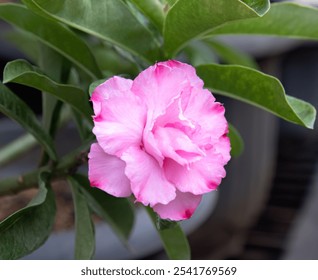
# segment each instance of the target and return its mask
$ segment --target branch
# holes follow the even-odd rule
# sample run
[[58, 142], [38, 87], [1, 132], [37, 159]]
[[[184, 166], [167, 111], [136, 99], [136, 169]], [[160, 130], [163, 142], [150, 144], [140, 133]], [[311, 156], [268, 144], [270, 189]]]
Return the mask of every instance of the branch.
[[[57, 166], [51, 169], [52, 174], [51, 181], [53, 181], [64, 178], [75, 173], [77, 171], [78, 167], [87, 162], [87, 157], [88, 151], [92, 141], [92, 138], [88, 138], [79, 148], [68, 154], [62, 158]], [[0, 196], [12, 194], [15, 194], [24, 190], [32, 188], [37, 187], [39, 170], [34, 170], [34, 171], [27, 173], [21, 175], [17, 177], [9, 178], [0, 181]]]

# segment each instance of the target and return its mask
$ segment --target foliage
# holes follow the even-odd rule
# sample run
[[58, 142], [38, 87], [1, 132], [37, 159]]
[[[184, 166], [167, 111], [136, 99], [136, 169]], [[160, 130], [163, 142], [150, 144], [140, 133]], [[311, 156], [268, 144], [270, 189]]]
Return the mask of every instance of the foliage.
[[[285, 94], [284, 88], [276, 78], [260, 72], [252, 58], [219, 42], [216, 35], [237, 34], [262, 35], [318, 40], [318, 9], [290, 3], [270, 4], [268, 0], [251, 1], [247, 0], [112, 0], [105, 1], [89, 0], [68, 1], [60, 0], [22, 0], [23, 4], [0, 4], [0, 18], [15, 27], [8, 38], [29, 58], [29, 62], [21, 59], [8, 63], [5, 68], [3, 81], [0, 85], [0, 112], [19, 123], [42, 147], [43, 155], [40, 161], [41, 168], [20, 177], [24, 179], [8, 178], [0, 181], [0, 196], [38, 185], [38, 193], [28, 205], [0, 222], [0, 259], [19, 259], [40, 247], [50, 234], [55, 214], [55, 200], [51, 185], [54, 180], [66, 179], [72, 190], [76, 220], [76, 241], [75, 258], [88, 259], [93, 257], [95, 247], [94, 226], [90, 215], [94, 212], [112, 227], [122, 241], [126, 244], [133, 227], [134, 215], [131, 202], [126, 199], [117, 199], [90, 187], [86, 176], [77, 173], [77, 167], [85, 162], [89, 145], [93, 141], [91, 131], [92, 127], [90, 97], [90, 91], [109, 76], [118, 75], [134, 78], [138, 72], [156, 61], [171, 59], [183, 59], [195, 66], [199, 75], [213, 92], [243, 101], [268, 111], [285, 120], [313, 129], [316, 111], [310, 104]], [[168, 256], [174, 259], [186, 259], [190, 257], [189, 244], [179, 224], [159, 220], [152, 211], [147, 210], [159, 233]], [[73, 117], [84, 144], [60, 159], [57, 155], [54, 138], [66, 112]], [[43, 125], [39, 122], [32, 110], [4, 84], [16, 83], [32, 87], [42, 92], [43, 104]], [[243, 142], [236, 129], [230, 125], [230, 133], [233, 157], [239, 155], [243, 149]], [[212, 64], [215, 54], [231, 65]], [[21, 152], [22, 141], [19, 148], [15, 145], [12, 153]]]

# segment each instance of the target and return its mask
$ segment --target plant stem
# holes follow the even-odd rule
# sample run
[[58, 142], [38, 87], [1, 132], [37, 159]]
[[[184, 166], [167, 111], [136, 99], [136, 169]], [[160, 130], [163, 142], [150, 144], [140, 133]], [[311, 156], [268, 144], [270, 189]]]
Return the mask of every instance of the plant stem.
[[1, 181], [0, 182], [0, 196], [6, 195], [15, 194], [22, 191], [26, 189], [32, 188], [37, 186], [38, 180], [38, 170], [36, 170], [31, 172], [21, 175], [17, 177], [8, 178]]
[[[51, 169], [52, 174], [51, 178], [54, 182], [54, 180], [62, 179], [73, 174], [78, 170], [76, 169], [87, 161], [87, 154], [93, 138], [90, 138], [77, 149], [68, 154], [61, 159], [59, 164], [55, 167]], [[34, 171], [18, 176], [19, 177], [7, 178], [0, 181], [0, 196], [12, 194], [15, 194], [19, 192], [30, 188], [37, 187], [38, 181], [38, 174], [40, 170], [34, 170]]]
[[18, 157], [32, 148], [37, 145], [37, 140], [30, 134], [26, 134], [7, 145], [0, 150], [0, 166], [3, 166], [8, 163], [12, 160]]

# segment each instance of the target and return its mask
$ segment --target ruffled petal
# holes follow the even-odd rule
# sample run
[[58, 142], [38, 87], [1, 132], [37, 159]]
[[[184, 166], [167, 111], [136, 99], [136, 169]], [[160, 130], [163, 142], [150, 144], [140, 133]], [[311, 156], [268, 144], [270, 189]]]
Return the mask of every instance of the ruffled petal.
[[177, 128], [171, 127], [157, 127], [154, 133], [154, 136], [157, 142], [158, 147], [164, 156], [172, 159], [182, 165], [186, 165], [193, 162], [200, 160], [205, 154], [198, 146], [194, 144], [190, 138], [187, 135]]
[[125, 95], [130, 89], [132, 85], [133, 80], [123, 78], [121, 77], [115, 76], [96, 87], [92, 94], [91, 100], [93, 103], [93, 107], [95, 116], [99, 116], [101, 108], [101, 104], [102, 102], [107, 100], [111, 97], [118, 96], [125, 97], [122, 95]]
[[192, 216], [201, 201], [202, 196], [198, 195], [194, 195], [190, 193], [183, 193], [179, 191], [177, 191], [176, 196], [176, 198], [167, 204], [166, 205], [160, 204], [155, 205], [153, 208], [155, 212], [159, 214], [159, 216], [163, 219], [167, 219], [176, 221], [188, 219]]
[[130, 181], [129, 181], [124, 172], [125, 170], [125, 162], [115, 156], [110, 155], [105, 153], [103, 149], [99, 146], [100, 145], [96, 143], [91, 145], [89, 156], [89, 169], [88, 173], [91, 186], [99, 188], [108, 193], [114, 196], [119, 197], [127, 197], [131, 195]]
[[185, 72], [177, 68], [172, 68], [164, 63], [159, 63], [148, 68], [139, 74], [133, 82], [132, 89], [135, 95], [139, 96], [146, 104], [148, 112], [147, 117], [147, 129], [151, 130], [154, 122], [156, 118], [164, 114], [169, 106], [179, 97], [183, 90], [189, 87], [189, 82], [185, 73]]
[[225, 116], [224, 117], [225, 110], [221, 103], [215, 102], [215, 98], [213, 96], [210, 91], [206, 90], [193, 89], [189, 98], [187, 104], [183, 104], [184, 110], [184, 116], [188, 119], [198, 124], [201, 129], [197, 129], [195, 134], [190, 138], [200, 145], [204, 145], [208, 143], [212, 144], [218, 141], [220, 137], [228, 132], [228, 125]]
[[143, 138], [143, 143], [146, 151], [153, 156], [154, 156], [161, 166], [162, 166], [164, 158], [164, 154], [161, 149], [162, 145], [159, 145], [158, 136], [158, 128], [163, 128], [165, 127], [177, 129], [184, 134], [184, 137], [192, 134], [191, 131], [195, 129], [195, 125], [190, 121], [183, 116], [181, 108], [180, 109], [181, 100], [177, 99], [168, 107], [166, 112], [164, 115], [160, 116], [156, 119], [154, 124], [152, 130], [150, 130], [146, 127], [144, 131]]
[[197, 76], [195, 68], [188, 64], [184, 63], [174, 60], [170, 60], [168, 61], [158, 63], [161, 64], [166, 65], [173, 68], [177, 68], [180, 69], [185, 72], [186, 75], [188, 80], [191, 82], [191, 86], [201, 88], [203, 87], [203, 81]]
[[108, 99], [104, 100], [100, 103], [100, 113], [94, 117], [94, 125], [93, 132], [96, 136], [98, 142], [105, 152], [114, 155], [119, 156], [128, 148], [132, 146], [141, 146], [143, 131], [146, 120], [146, 110], [141, 100], [130, 91], [121, 94], [124, 96], [109, 96]]
[[223, 143], [218, 146], [206, 151], [207, 155], [200, 160], [191, 164], [190, 166], [183, 166], [170, 159], [166, 159], [164, 162], [164, 167], [166, 178], [175, 185], [177, 189], [183, 192], [190, 192], [196, 195], [204, 194], [216, 189], [221, 182], [222, 178], [224, 178], [226, 174], [224, 166], [230, 158], [229, 151], [230, 153], [230, 144], [227, 137], [223, 137], [220, 141]]
[[168, 203], [175, 198], [175, 193], [176, 189], [166, 178], [164, 174], [157, 161], [143, 150], [135, 147], [131, 147], [121, 157], [124, 162], [125, 160], [126, 166], [125, 173], [131, 182], [131, 188], [137, 202], [140, 202], [145, 205], [150, 205], [151, 207], [158, 203], [164, 204]]

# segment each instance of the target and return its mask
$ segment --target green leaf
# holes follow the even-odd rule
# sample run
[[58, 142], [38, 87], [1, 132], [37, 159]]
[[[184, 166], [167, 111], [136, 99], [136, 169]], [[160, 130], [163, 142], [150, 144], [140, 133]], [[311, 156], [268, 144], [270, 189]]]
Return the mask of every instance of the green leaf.
[[53, 191], [48, 184], [48, 173], [42, 171], [39, 176], [39, 189], [37, 195], [32, 199], [28, 205], [8, 217], [0, 223], [0, 259], [18, 259], [32, 252], [41, 246], [47, 239], [52, 229], [54, 221], [56, 209]]
[[[56, 81], [60, 81], [62, 77], [63, 69], [63, 63], [64, 58], [59, 54], [52, 49], [38, 42], [39, 46], [39, 52], [37, 62], [41, 69], [45, 73]], [[55, 136], [57, 129], [62, 106], [62, 102], [61, 102], [53, 95], [42, 92], [42, 120], [44, 129], [49, 133], [52, 138]], [[28, 66], [25, 68], [31, 68], [33, 70], [31, 65], [22, 61], [21, 64], [25, 63]], [[14, 73], [16, 69], [20, 70], [20, 66], [14, 67], [13, 71]], [[18, 65], [21, 62], [17, 62]], [[19, 75], [21, 73], [16, 73]]]
[[267, 13], [270, 8], [270, 1], [256, 0], [241, 0], [241, 2], [243, 2], [258, 13], [261, 17], [262, 16], [266, 13]]
[[[92, 131], [93, 125], [92, 120], [91, 118], [88, 122], [87, 119], [83, 118], [81, 113], [80, 113], [73, 108], [69, 108], [71, 113], [70, 115], [75, 122], [81, 140], [83, 141], [88, 138], [92, 135]], [[68, 83], [72, 84], [73, 85], [81, 85], [81, 82], [84, 82], [85, 86], [83, 85], [82, 84], [82, 88], [86, 88], [84, 92], [87, 92], [87, 84], [80, 76], [76, 69], [72, 68], [69, 73], [68, 79]]]
[[244, 149], [244, 142], [241, 136], [237, 130], [233, 125], [229, 124], [229, 133], [228, 135], [230, 139], [231, 147], [231, 155], [232, 157], [236, 157], [240, 156]]
[[165, 2], [171, 6], [175, 4], [178, 0], [164, 0]]
[[240, 100], [266, 110], [286, 120], [309, 128], [313, 128], [316, 115], [316, 111], [314, 107], [308, 103], [299, 99], [286, 95], [284, 89], [279, 80], [256, 70], [241, 66], [231, 65], [224, 65], [210, 64], [210, 65], [197, 66], [197, 73], [204, 81], [206, 87], [210, 88], [214, 92]]
[[276, 36], [303, 39], [311, 39], [318, 40], [318, 9], [311, 7], [302, 6], [292, 3], [278, 3], [272, 5], [269, 12], [261, 18], [253, 19], [247, 19], [235, 22], [230, 22], [213, 30], [209, 35], [224, 34], [238, 34], [261, 35]]
[[36, 117], [34, 113], [25, 103], [6, 87], [0, 82], [0, 111], [17, 122], [23, 127], [31, 134], [32, 134], [43, 147], [50, 157], [51, 159], [56, 160], [57, 156], [54, 147], [53, 141], [49, 135], [44, 131]]
[[189, 41], [205, 34], [218, 26], [230, 21], [248, 18], [258, 17], [264, 15], [269, 9], [270, 5], [268, 0], [252, 1], [247, 1], [233, 0], [180, 0], [174, 4], [168, 12], [164, 26], [164, 45], [168, 56], [172, 57], [179, 49]]
[[42, 73], [37, 67], [33, 66], [26, 61], [21, 59], [19, 59], [8, 63], [4, 70], [4, 83], [13, 82], [33, 87], [42, 91], [52, 94], [60, 100], [69, 104], [80, 113], [90, 121], [91, 121], [92, 110], [89, 104], [88, 97], [81, 89], [70, 85], [59, 84], [49, 78]]
[[9, 42], [16, 48], [24, 54], [32, 63], [36, 63], [38, 60], [38, 45], [39, 43], [36, 37], [30, 33], [24, 31], [20, 29], [12, 29], [4, 34], [4, 40], [8, 41]]
[[152, 36], [151, 32], [136, 19], [125, 4], [121, 1], [115, 0], [99, 1], [101, 0], [80, 0], [76, 1], [76, 5], [71, 1], [57, 0], [53, 1], [39, 0], [22, 0], [28, 7], [34, 11], [55, 19], [60, 21], [75, 28], [107, 41], [112, 44], [115, 44], [128, 51], [143, 58], [148, 61], [152, 62], [158, 59], [159, 51], [159, 45]]
[[98, 78], [102, 76], [94, 58], [89, 48], [83, 40], [73, 32], [64, 26], [56, 22], [35, 14], [23, 6], [15, 4], [8, 4], [0, 4], [0, 18], [21, 29], [34, 35], [44, 44], [52, 48], [75, 64], [93, 78]]
[[229, 64], [234, 64], [248, 67], [256, 69], [258, 69], [258, 66], [254, 59], [248, 55], [222, 43], [215, 40], [210, 40], [206, 42], [213, 48], [213, 49], [221, 58], [223, 61]]
[[76, 180], [69, 176], [68, 182], [71, 187], [74, 202], [75, 218], [76, 237], [75, 246], [75, 259], [82, 259], [84, 260], [93, 258], [95, 250], [95, 238], [94, 225], [91, 216], [89, 208], [85, 197], [81, 191], [82, 187], [78, 183]]
[[170, 222], [164, 221], [160, 221], [160, 218], [156, 215], [150, 207], [145, 207], [153, 223], [157, 230], [163, 244], [166, 253], [170, 260], [187, 260], [191, 258], [190, 247], [187, 238], [179, 224], [176, 222], [168, 221]]
[[115, 48], [104, 43], [92, 46], [92, 49], [95, 56], [98, 64], [100, 68], [103, 72], [103, 77], [111, 76], [116, 75], [120, 75], [124, 73], [129, 75], [131, 77], [136, 77], [139, 73], [138, 65], [130, 59], [129, 59], [124, 56], [123, 57], [119, 51]]
[[92, 129], [93, 127], [91, 123], [89, 123], [85, 120], [82, 117], [76, 110], [71, 110], [72, 112], [72, 117], [75, 122], [79, 135], [81, 140], [84, 141], [92, 136]]
[[213, 63], [217, 62], [217, 57], [210, 47], [205, 43], [207, 42], [199, 41], [192, 41], [184, 48], [183, 52], [186, 56], [189, 63], [194, 67], [202, 64]]
[[104, 192], [100, 189], [91, 187], [89, 182], [86, 176], [81, 175], [77, 174], [72, 177], [78, 182], [78, 184], [82, 187], [81, 190], [84, 195], [85, 196], [90, 207], [95, 213], [106, 221], [112, 228], [117, 234], [121, 240], [125, 243], [127, 240], [130, 234], [134, 224], [134, 214], [132, 206], [128, 199], [122, 198], [117, 198], [109, 195]]
[[147, 16], [158, 29], [162, 32], [164, 19], [164, 15], [163, 6], [160, 0], [129, 0], [134, 3], [143, 14]]

